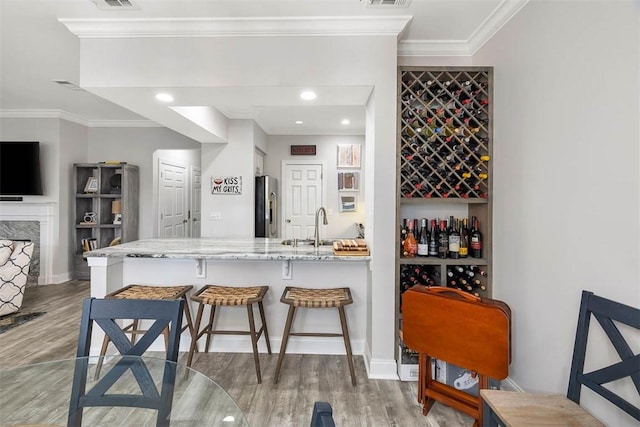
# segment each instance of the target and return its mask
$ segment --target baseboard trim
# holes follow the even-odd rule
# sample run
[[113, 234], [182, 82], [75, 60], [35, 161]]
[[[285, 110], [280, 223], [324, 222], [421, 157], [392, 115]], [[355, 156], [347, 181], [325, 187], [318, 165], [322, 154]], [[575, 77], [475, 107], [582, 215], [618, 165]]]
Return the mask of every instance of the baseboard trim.
[[514, 380], [509, 377], [506, 378], [506, 379], [501, 382], [501, 389], [509, 391], [514, 391], [518, 392], [523, 393], [526, 391], [520, 387]]
[[71, 280], [71, 276], [70, 272], [66, 272], [61, 274], [50, 276], [52, 277], [42, 276], [38, 276], [38, 285], [60, 284]]
[[[342, 338], [290, 337], [287, 347], [287, 354], [312, 354], [335, 355], [343, 355], [347, 353]], [[220, 335], [212, 337], [210, 348], [210, 352], [223, 352], [252, 353], [252, 348], [251, 341], [248, 336], [224, 336]], [[351, 340], [352, 349], [353, 355], [362, 355], [364, 347], [364, 340]], [[270, 336], [270, 342], [272, 353], [279, 353], [282, 340], [281, 337], [274, 338]], [[180, 351], [188, 352], [190, 347], [191, 341], [187, 335], [182, 335], [180, 345]], [[162, 340], [157, 340], [150, 348], [151, 351], [164, 351], [164, 344]], [[267, 353], [266, 344], [263, 337], [258, 342], [258, 349], [259, 353]], [[204, 351], [204, 344], [205, 340], [201, 339], [198, 343], [199, 351]]]

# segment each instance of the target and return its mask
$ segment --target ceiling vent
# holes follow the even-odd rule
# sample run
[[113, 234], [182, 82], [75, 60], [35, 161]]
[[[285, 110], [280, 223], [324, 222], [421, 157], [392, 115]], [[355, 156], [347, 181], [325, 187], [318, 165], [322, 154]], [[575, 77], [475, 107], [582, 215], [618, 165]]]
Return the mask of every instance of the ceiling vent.
[[410, 6], [411, 0], [367, 0], [367, 7], [387, 7], [406, 8]]
[[92, 0], [96, 7], [102, 10], [138, 10], [141, 8], [132, 0]]

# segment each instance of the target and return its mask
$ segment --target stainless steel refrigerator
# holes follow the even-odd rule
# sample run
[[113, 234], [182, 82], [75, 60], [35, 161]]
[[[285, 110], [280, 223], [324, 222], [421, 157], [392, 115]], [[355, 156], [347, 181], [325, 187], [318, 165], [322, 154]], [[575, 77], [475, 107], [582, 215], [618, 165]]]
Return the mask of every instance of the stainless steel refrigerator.
[[255, 237], [278, 237], [278, 206], [279, 202], [278, 191], [278, 179], [268, 176], [255, 177]]

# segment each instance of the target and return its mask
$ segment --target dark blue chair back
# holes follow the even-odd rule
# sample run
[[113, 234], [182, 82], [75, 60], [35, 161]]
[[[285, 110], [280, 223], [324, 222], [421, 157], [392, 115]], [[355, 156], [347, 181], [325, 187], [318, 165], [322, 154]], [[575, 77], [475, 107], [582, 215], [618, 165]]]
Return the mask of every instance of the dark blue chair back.
[[315, 402], [310, 427], [335, 427], [334, 420], [332, 414], [332, 409], [331, 405], [327, 402]]
[[[571, 367], [567, 397], [579, 404], [582, 385], [590, 389], [640, 421], [640, 408], [632, 403], [607, 389], [603, 385], [629, 376], [640, 396], [640, 354], [635, 354], [617, 327], [616, 323], [627, 325], [640, 330], [640, 309], [632, 307], [607, 299], [598, 296], [588, 291], [583, 291], [579, 313], [572, 363]], [[621, 360], [613, 364], [588, 373], [584, 372], [585, 360], [590, 323], [593, 315], [606, 334]]]
[[[166, 354], [166, 360], [177, 363], [184, 304], [184, 300], [129, 300], [88, 298], [84, 300], [81, 320], [76, 363], [72, 388], [68, 421], [68, 426], [80, 426], [82, 422], [83, 408], [95, 406], [112, 406], [133, 407], [154, 409], [158, 411], [156, 426], [169, 426], [176, 372], [176, 363], [165, 363], [162, 386], [159, 393], [144, 361], [134, 356], [141, 356], [168, 326], [169, 328], [169, 341]], [[94, 322], [109, 336], [121, 355], [134, 357], [122, 357], [98, 382], [91, 390], [86, 391], [86, 386], [88, 371], [88, 359]], [[134, 345], [125, 334], [115, 320], [132, 319], [155, 321]], [[130, 368], [142, 392], [140, 395], [107, 394], [108, 391]]]

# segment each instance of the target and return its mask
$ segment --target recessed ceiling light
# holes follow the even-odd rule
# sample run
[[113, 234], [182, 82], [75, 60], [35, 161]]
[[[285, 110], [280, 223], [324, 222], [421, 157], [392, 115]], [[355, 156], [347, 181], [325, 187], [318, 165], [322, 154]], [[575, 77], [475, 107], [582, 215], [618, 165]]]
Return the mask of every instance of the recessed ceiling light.
[[342, 125], [348, 125], [350, 124], [350, 120], [346, 119], [343, 119], [341, 122]]
[[316, 98], [317, 96], [315, 92], [311, 91], [303, 91], [300, 95], [301, 99], [306, 100], [312, 100]]
[[155, 95], [155, 97], [156, 99], [162, 102], [173, 102], [174, 100], [173, 96], [167, 93], [159, 93]]
[[295, 123], [298, 125], [300, 125], [304, 123], [303, 121], [299, 120], [298, 119]]

